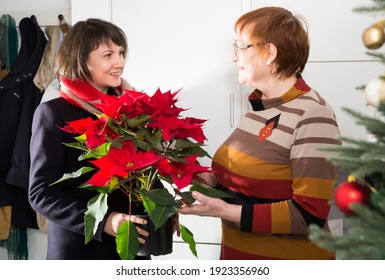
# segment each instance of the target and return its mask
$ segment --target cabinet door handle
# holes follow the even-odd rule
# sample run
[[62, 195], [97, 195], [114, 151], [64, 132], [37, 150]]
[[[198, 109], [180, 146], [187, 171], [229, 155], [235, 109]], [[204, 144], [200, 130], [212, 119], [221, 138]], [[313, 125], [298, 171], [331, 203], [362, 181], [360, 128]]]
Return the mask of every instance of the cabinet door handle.
[[234, 127], [234, 92], [231, 92], [230, 95], [230, 127]]

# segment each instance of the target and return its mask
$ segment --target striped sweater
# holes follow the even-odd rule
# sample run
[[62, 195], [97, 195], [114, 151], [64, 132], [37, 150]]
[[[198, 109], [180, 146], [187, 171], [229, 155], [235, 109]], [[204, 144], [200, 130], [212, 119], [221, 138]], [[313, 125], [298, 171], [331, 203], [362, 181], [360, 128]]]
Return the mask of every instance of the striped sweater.
[[339, 131], [334, 112], [328, 103], [315, 91], [310, 88], [300, 76], [294, 86], [280, 98], [260, 99], [257, 95], [261, 92], [255, 91], [250, 95], [249, 100], [252, 106], [235, 130], [216, 152], [213, 158], [212, 166], [216, 173], [219, 188], [234, 195], [227, 202], [243, 205], [240, 226], [222, 220], [222, 238], [221, 259], [334, 259], [334, 254], [324, 250], [307, 240], [308, 225], [314, 223], [327, 229], [326, 220], [330, 210], [329, 200], [333, 198], [336, 169], [327, 159], [329, 155], [317, 148], [342, 144], [339, 140]]

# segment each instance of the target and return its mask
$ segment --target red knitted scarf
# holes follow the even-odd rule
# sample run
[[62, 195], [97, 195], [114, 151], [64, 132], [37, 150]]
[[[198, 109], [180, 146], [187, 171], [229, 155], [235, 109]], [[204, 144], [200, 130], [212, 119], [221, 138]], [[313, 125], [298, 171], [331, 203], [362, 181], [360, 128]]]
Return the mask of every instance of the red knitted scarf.
[[[60, 94], [66, 101], [91, 113], [96, 114], [94, 113], [101, 114], [101, 111], [93, 105], [100, 103], [100, 97], [105, 94], [99, 91], [86, 81], [80, 80], [76, 80], [72, 81], [66, 78], [62, 77], [60, 79], [61, 83]], [[119, 96], [126, 92], [120, 87], [115, 89]]]

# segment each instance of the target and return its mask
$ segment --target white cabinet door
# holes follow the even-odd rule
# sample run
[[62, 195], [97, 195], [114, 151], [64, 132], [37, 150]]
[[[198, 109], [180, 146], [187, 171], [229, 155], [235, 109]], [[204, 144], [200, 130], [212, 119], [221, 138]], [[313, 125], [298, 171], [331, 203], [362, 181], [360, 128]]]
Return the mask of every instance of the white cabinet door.
[[71, 0], [71, 10], [72, 24], [74, 24], [78, 21], [87, 19], [88, 18], [100, 18], [109, 21], [111, 20], [111, 0], [81, 0], [83, 1], [75, 0]]
[[[236, 65], [232, 61], [233, 52], [232, 45], [234, 38], [233, 25], [242, 12], [241, 1], [237, 0], [131, 0], [112, 0], [112, 21], [123, 29], [127, 36], [129, 45], [129, 52], [124, 77], [138, 90], [143, 90], [152, 95], [158, 87], [163, 91], [169, 90], [174, 91], [182, 89], [179, 94], [179, 106], [190, 109], [183, 114], [208, 120], [205, 129], [205, 134], [208, 140], [206, 150], [212, 155], [218, 147], [229, 135], [241, 117], [241, 86], [237, 81], [238, 74]], [[219, 219], [188, 216], [181, 216], [180, 221], [192, 231], [195, 239], [198, 243], [198, 252], [200, 259], [218, 259], [221, 230]], [[179, 243], [180, 239], [174, 236], [175, 244], [173, 254], [161, 257], [171, 259], [190, 259], [195, 257], [189, 252], [187, 244]], [[212, 163], [207, 159], [202, 163], [207, 165]]]
[[[241, 87], [237, 80], [237, 67], [232, 61], [232, 45], [234, 38], [233, 26], [236, 20], [241, 14], [241, 1], [237, 0], [164, 0], [160, 1], [154, 0], [112, 0], [112, 21], [123, 29], [127, 36], [129, 44], [129, 52], [124, 77], [132, 83], [137, 90], [143, 90], [152, 95], [158, 87], [163, 91], [182, 89], [179, 95], [180, 100], [179, 105], [186, 108], [190, 108], [185, 114], [208, 120], [205, 132], [208, 139], [208, 145], [207, 150], [212, 154], [233, 129], [229, 124], [235, 124], [241, 117], [240, 111]], [[230, 103], [234, 100], [236, 110], [230, 109]]]
[[376, 22], [373, 17], [366, 14], [362, 14], [353, 12], [353, 8], [370, 5], [370, 1], [364, 0], [326, 0], [322, 1], [316, 0], [252, 0], [251, 8], [254, 9], [265, 6], [280, 6], [303, 15], [308, 22], [311, 45], [311, 49], [309, 61], [328, 61], [365, 60], [372, 59], [365, 54], [367, 50], [362, 41], [362, 34], [365, 29]]

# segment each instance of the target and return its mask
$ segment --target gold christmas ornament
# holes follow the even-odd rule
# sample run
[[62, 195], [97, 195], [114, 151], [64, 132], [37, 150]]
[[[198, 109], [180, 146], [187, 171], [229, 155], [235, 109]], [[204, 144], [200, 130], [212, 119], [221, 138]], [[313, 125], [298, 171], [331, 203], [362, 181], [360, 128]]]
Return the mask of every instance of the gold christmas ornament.
[[365, 46], [369, 49], [377, 49], [381, 47], [385, 41], [385, 36], [384, 29], [385, 21], [381, 21], [371, 26], [364, 31], [362, 38]]

